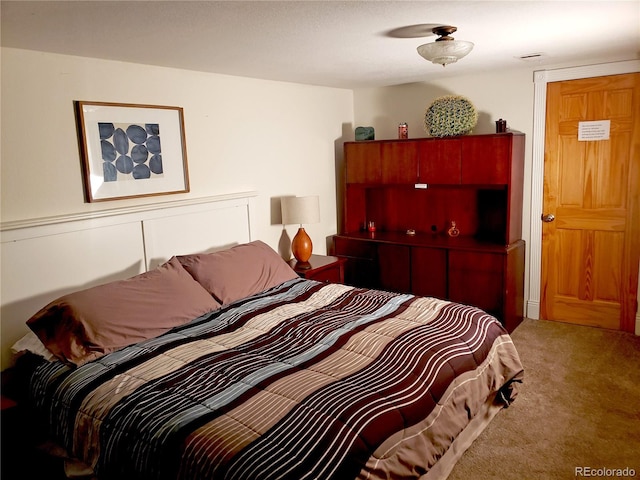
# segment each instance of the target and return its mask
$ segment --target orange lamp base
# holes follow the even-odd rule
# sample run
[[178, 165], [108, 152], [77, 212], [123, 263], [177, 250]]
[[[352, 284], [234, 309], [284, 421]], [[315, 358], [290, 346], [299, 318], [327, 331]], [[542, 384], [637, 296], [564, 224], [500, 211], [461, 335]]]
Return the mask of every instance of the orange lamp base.
[[292, 252], [294, 256], [298, 262], [307, 262], [311, 256], [312, 252], [312, 243], [311, 239], [308, 235], [303, 227], [300, 227], [298, 231], [294, 237], [292, 243]]

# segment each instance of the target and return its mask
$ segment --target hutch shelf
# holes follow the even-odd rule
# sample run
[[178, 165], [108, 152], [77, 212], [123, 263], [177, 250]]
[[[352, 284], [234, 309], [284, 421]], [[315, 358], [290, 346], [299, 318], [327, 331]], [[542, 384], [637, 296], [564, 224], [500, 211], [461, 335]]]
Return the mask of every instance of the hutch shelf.
[[[510, 332], [521, 322], [523, 314], [524, 267], [525, 244], [522, 238], [522, 209], [524, 149], [525, 136], [520, 133], [510, 132], [490, 135], [469, 135], [461, 137], [349, 142], [344, 143], [345, 177], [341, 231], [334, 238], [335, 255], [346, 258], [345, 280], [347, 284], [439, 297], [477, 306], [496, 316]], [[454, 222], [458, 236], [448, 234]], [[370, 231], [369, 222], [374, 222], [376, 230]]]

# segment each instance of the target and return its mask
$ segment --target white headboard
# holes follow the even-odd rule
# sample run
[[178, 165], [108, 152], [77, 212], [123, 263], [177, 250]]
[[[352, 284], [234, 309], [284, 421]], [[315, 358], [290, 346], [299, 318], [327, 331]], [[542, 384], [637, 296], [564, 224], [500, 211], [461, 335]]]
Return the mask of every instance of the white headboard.
[[75, 215], [45, 218], [22, 222], [9, 222], [0, 224], [1, 240], [0, 290], [1, 352], [1, 370], [11, 366], [10, 346], [28, 331], [25, 321], [46, 304], [64, 294], [115, 280], [127, 278], [156, 267], [174, 255], [214, 251], [253, 240], [255, 220], [253, 201], [257, 192], [245, 192], [229, 195], [175, 201]]

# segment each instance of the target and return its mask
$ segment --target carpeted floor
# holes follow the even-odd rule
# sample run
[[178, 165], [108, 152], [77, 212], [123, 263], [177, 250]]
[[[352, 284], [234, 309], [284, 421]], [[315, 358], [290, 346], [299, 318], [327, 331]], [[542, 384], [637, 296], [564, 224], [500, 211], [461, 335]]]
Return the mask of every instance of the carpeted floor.
[[[596, 469], [634, 469], [636, 478], [640, 478], [640, 337], [625, 333], [548, 321], [526, 320], [511, 334], [525, 368], [524, 382], [516, 400], [509, 408], [501, 411], [455, 466], [447, 480], [490, 480], [495, 479], [548, 480], [581, 478], [576, 468], [590, 468], [592, 478]], [[615, 476], [617, 472], [607, 472], [613, 474], [596, 478], [625, 478]]]

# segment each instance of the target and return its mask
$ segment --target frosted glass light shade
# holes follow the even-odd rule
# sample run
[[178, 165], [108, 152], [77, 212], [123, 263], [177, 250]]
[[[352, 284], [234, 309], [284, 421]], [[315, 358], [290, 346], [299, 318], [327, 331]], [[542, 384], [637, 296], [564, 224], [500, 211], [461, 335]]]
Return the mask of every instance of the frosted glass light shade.
[[306, 224], [317, 223], [320, 221], [319, 200], [319, 196], [306, 196], [304, 197], [283, 197], [281, 200], [282, 222], [284, 225], [293, 224]]
[[473, 49], [474, 45], [472, 42], [448, 39], [450, 40], [438, 40], [434, 42], [421, 45], [417, 47], [418, 54], [435, 64], [439, 64], [443, 65], [454, 63], [468, 54]]

